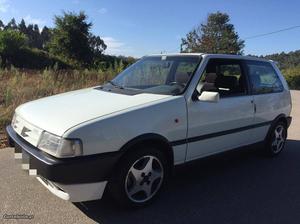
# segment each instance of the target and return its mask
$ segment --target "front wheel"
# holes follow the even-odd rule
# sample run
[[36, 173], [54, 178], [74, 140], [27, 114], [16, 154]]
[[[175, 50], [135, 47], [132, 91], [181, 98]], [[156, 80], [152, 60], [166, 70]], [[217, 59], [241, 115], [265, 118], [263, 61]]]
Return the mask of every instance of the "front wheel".
[[114, 182], [110, 183], [110, 191], [112, 196], [117, 202], [123, 206], [128, 206], [133, 207], [141, 206], [145, 205], [153, 200], [157, 195], [160, 191], [162, 187], [165, 183], [168, 175], [168, 164], [164, 154], [160, 151], [154, 148], [143, 148], [134, 150], [124, 157], [121, 163], [119, 169], [115, 172], [116, 178]]
[[279, 154], [284, 148], [287, 136], [287, 127], [285, 123], [283, 122], [279, 122], [271, 129], [270, 134], [266, 141], [266, 152], [271, 156], [275, 156]]

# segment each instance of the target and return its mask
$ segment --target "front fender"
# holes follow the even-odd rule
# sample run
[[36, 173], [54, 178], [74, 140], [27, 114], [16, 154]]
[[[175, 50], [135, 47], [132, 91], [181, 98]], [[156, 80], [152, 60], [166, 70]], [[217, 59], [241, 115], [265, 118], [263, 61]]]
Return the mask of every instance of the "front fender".
[[120, 150], [133, 139], [151, 133], [158, 135], [170, 142], [186, 138], [187, 130], [187, 125], [186, 104], [183, 96], [175, 96], [163, 100], [157, 103], [153, 103], [146, 106], [141, 106], [137, 108], [124, 111], [83, 123], [72, 128], [64, 134], [64, 137], [71, 138], [80, 138], [83, 143], [83, 150], [85, 155], [97, 154], [99, 153], [112, 152]]

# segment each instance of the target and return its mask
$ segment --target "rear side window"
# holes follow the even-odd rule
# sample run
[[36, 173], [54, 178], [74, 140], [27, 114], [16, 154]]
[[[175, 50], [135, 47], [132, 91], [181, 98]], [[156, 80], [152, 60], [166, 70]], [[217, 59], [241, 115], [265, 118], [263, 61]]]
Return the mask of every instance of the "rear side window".
[[251, 61], [247, 61], [246, 63], [249, 76], [251, 82], [252, 90], [253, 94], [259, 94], [270, 93], [279, 92], [283, 91], [283, 86], [276, 72], [271, 64], [266, 62]]

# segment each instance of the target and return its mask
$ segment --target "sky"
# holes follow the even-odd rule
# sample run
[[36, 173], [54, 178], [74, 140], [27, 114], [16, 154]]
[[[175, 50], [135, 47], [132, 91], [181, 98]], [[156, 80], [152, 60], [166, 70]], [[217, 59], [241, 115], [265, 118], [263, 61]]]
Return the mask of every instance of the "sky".
[[99, 35], [104, 40], [108, 47], [105, 53], [109, 54], [139, 57], [148, 54], [166, 52], [179, 52], [181, 40], [189, 31], [199, 24], [205, 22], [209, 13], [218, 11], [228, 13], [230, 17], [230, 21], [234, 26], [241, 39], [246, 39], [245, 43], [244, 54], [263, 55], [275, 53], [294, 51], [300, 49], [300, 27], [298, 28], [266, 36], [250, 39], [245, 38], [271, 32], [294, 26], [300, 25], [300, 0], [273, 1], [269, 0], [218, 0], [151, 0], [147, 1], [137, 0], [55, 0], [48, 1], [36, 0], [0, 0], [0, 19], [6, 24], [13, 16], [18, 23], [23, 17], [27, 23], [33, 23], [43, 26], [53, 27], [53, 21], [54, 15], [61, 15], [63, 11], [77, 12], [84, 11], [88, 16], [89, 21], [93, 23], [92, 31], [95, 35]]

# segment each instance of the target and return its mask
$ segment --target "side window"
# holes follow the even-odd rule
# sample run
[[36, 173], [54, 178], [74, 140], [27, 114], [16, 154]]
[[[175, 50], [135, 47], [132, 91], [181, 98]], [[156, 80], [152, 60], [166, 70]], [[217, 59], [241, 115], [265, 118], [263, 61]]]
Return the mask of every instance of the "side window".
[[208, 63], [204, 73], [201, 77], [201, 79], [198, 85], [197, 89], [199, 92], [206, 91], [210, 91], [219, 92], [220, 96], [223, 97], [243, 95], [247, 93], [246, 82], [245, 76], [244, 76], [240, 60], [215, 59], [211, 59]]
[[280, 92], [283, 90], [283, 86], [276, 72], [270, 63], [264, 62], [247, 61], [247, 66], [248, 72], [250, 79], [252, 88], [252, 92], [255, 94], [260, 94], [269, 93]]

